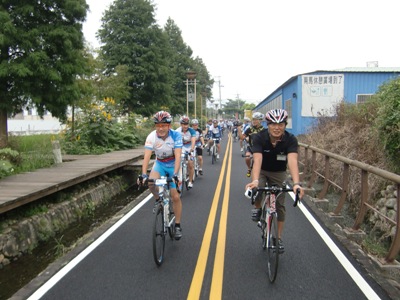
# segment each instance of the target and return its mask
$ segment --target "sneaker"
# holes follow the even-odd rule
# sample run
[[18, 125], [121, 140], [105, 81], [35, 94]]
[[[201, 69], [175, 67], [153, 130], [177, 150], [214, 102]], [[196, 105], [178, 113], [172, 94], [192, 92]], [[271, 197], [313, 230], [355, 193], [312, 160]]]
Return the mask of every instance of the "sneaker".
[[280, 254], [284, 253], [285, 249], [284, 251], [284, 247], [282, 239], [278, 239], [278, 246], [279, 254]]
[[202, 175], [203, 175], [203, 170], [201, 169], [199, 169], [199, 174]]
[[250, 168], [247, 172], [246, 176], [249, 177], [251, 176], [251, 172]]
[[256, 222], [260, 221], [261, 213], [262, 212], [261, 208], [254, 208], [256, 209], [252, 209], [252, 219], [255, 223]]
[[243, 152], [243, 146], [241, 149], [241, 152]]
[[193, 186], [193, 183], [191, 182], [188, 183], [188, 187], [190, 190]]
[[217, 154], [217, 159], [220, 159], [219, 154]]
[[175, 227], [175, 237], [174, 235], [175, 240], [180, 240], [182, 236], [182, 231], [181, 227]]

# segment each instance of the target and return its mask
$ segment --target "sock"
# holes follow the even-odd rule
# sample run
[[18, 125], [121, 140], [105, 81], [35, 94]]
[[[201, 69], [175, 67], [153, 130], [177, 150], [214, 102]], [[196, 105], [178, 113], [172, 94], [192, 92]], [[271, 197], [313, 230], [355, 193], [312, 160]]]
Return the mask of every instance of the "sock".
[[175, 223], [175, 227], [180, 227], [180, 223]]

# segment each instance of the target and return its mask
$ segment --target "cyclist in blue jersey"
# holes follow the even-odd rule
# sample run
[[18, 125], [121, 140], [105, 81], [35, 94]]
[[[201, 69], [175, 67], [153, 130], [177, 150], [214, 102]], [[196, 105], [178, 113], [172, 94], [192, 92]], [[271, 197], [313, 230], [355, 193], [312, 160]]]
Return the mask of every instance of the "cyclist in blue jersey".
[[214, 138], [218, 139], [214, 142], [216, 142], [217, 150], [217, 159], [219, 159], [220, 149], [220, 140], [222, 135], [221, 128], [216, 119], [214, 119], [212, 124], [209, 129], [210, 134], [211, 132], [211, 137], [209, 142], [210, 146], [211, 146], [213, 142], [213, 138]]
[[199, 121], [196, 119], [192, 119], [191, 124], [192, 124], [192, 128], [195, 130], [196, 134], [196, 140], [195, 144], [196, 148], [197, 156], [199, 167], [199, 174], [202, 175], [203, 175], [203, 158], [202, 154], [204, 145], [205, 144], [203, 136], [203, 132], [199, 127]]
[[192, 188], [193, 186], [194, 169], [193, 158], [196, 140], [196, 131], [192, 128], [189, 127], [189, 123], [190, 121], [188, 117], [183, 115], [180, 119], [181, 128], [180, 126], [176, 131], [181, 133], [182, 137], [183, 145], [182, 151], [183, 153], [188, 152], [190, 153], [190, 157], [188, 157], [188, 161], [189, 181], [188, 188]]
[[[157, 179], [163, 176], [167, 176], [167, 174], [175, 179], [170, 185], [171, 198], [173, 202], [173, 207], [175, 215], [176, 228], [175, 239], [178, 240], [182, 237], [181, 220], [182, 204], [179, 193], [178, 194], [176, 183], [178, 181], [180, 168], [182, 145], [182, 137], [180, 133], [171, 129], [171, 125], [172, 117], [167, 111], [158, 111], [153, 117], [156, 129], [149, 134], [146, 139], [144, 157], [142, 167], [142, 174], [138, 180], [138, 184], [144, 184], [148, 178]], [[149, 188], [157, 202], [159, 199], [157, 188], [154, 184], [149, 182]], [[151, 156], [154, 151], [156, 159], [149, 177], [147, 172]]]

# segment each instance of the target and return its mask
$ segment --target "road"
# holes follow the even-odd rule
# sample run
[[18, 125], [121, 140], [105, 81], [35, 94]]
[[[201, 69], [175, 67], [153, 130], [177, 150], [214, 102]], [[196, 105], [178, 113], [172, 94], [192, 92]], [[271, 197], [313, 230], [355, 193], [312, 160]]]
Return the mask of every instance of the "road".
[[165, 261], [161, 267], [157, 267], [152, 256], [153, 199], [147, 198], [35, 292], [29, 299], [197, 299], [385, 299], [389, 299], [376, 283], [366, 275], [357, 263], [324, 229], [313, 217], [304, 204], [294, 208], [291, 204], [292, 200], [288, 194], [286, 201], [287, 215], [283, 239], [286, 251], [280, 258], [278, 276], [273, 284], [269, 283], [266, 272], [266, 255], [261, 246], [260, 230], [251, 219], [251, 201], [244, 197], [244, 187], [247, 181], [245, 164], [240, 152], [239, 143], [231, 143], [227, 136], [223, 138], [221, 159], [212, 166], [210, 156], [204, 154], [204, 176], [197, 179], [192, 190], [185, 192], [183, 199], [183, 215], [182, 220], [183, 236], [180, 241], [166, 240]]

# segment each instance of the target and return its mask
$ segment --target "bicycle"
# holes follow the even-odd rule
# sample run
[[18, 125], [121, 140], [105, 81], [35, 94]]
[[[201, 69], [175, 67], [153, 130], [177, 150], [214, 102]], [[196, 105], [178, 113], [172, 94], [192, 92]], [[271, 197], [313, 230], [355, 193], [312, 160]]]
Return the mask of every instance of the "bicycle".
[[189, 190], [189, 173], [187, 161], [189, 157], [189, 152], [186, 152], [181, 154], [181, 169], [182, 181], [182, 185], [180, 189], [181, 196], [183, 195], [184, 187], [186, 187], [186, 190]]
[[155, 220], [153, 228], [152, 238], [153, 244], [153, 255], [155, 263], [159, 266], [164, 262], [165, 238], [167, 234], [167, 231], [172, 241], [175, 235], [175, 217], [172, 203], [169, 191], [170, 184], [174, 179], [170, 177], [165, 177], [163, 176], [159, 179], [149, 179], [146, 181], [151, 182], [158, 186], [159, 200], [155, 204], [153, 210], [154, 215], [155, 213]]
[[194, 172], [192, 180], [194, 183], [195, 179], [199, 176], [199, 167], [200, 169], [199, 165], [198, 160], [197, 150], [195, 149], [193, 157]]
[[[287, 188], [287, 184], [283, 183], [282, 187], [275, 185], [260, 187], [257, 188], [255, 193], [250, 189], [246, 191], [246, 197], [251, 198], [253, 205], [258, 192], [265, 192], [266, 196], [262, 202], [262, 210], [260, 220], [257, 225], [261, 229], [262, 237], [262, 248], [267, 251], [267, 264], [269, 279], [272, 284], [275, 280], [277, 275], [279, 258], [278, 233], [278, 220], [276, 208], [276, 200], [280, 195], [281, 193], [292, 192], [293, 188]], [[296, 207], [301, 198], [299, 198], [300, 190], [299, 188], [296, 192], [295, 201], [293, 206]]]
[[220, 140], [218, 139], [220, 138], [212, 138], [213, 142], [213, 143], [210, 149], [210, 153], [212, 158], [212, 164], [214, 164], [217, 160], [217, 153], [218, 155], [217, 150], [216, 141]]

